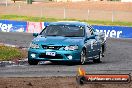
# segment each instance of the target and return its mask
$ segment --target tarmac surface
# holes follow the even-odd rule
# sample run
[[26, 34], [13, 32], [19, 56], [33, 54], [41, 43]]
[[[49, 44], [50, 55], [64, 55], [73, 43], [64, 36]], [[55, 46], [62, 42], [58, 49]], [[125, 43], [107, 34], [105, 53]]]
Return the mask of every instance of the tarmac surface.
[[[120, 73], [124, 74], [125, 73], [130, 74], [128, 73], [132, 73], [132, 39], [120, 39], [108, 38], [107, 41], [107, 50], [105, 54], [105, 56], [102, 60], [103, 62], [98, 64], [92, 63], [94, 62], [89, 62], [84, 65], [75, 65], [77, 64], [71, 65], [64, 64], [62, 63], [58, 64], [54, 64], [49, 62], [45, 63], [46, 62], [41, 62], [40, 64], [35, 66], [31, 66], [26, 63], [25, 63], [21, 65], [10, 65], [0, 66], [0, 77], [38, 77], [55, 76], [76, 76], [78, 69], [80, 66], [85, 69], [87, 73], [94, 73], [92, 74], [98, 73], [105, 74], [103, 73], [109, 74], [116, 73], [116, 74]], [[3, 43], [17, 45], [23, 47], [28, 48], [29, 44], [33, 38], [32, 35], [33, 34], [23, 33], [6, 33], [0, 32], [0, 43]]]

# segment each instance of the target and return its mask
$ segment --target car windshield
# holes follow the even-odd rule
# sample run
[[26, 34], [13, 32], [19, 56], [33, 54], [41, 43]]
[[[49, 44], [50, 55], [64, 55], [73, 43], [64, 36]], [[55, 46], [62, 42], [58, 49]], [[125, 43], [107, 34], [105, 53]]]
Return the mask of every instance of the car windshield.
[[47, 26], [40, 34], [40, 35], [49, 36], [58, 36], [71, 37], [83, 37], [84, 35], [84, 27], [83, 26], [69, 25], [49, 25], [51, 26]]

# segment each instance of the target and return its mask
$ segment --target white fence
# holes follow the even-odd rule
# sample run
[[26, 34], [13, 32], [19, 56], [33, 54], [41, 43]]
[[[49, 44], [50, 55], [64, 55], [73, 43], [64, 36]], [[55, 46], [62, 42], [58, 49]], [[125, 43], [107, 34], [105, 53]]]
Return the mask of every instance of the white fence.
[[132, 11], [122, 11], [112, 10], [114, 11], [108, 10], [102, 10], [86, 9], [74, 9], [62, 7], [63, 8], [58, 8], [56, 7], [54, 8], [42, 6], [37, 6], [37, 7], [33, 5], [26, 5], [24, 2], [19, 4], [14, 4], [6, 3], [4, 7], [4, 5], [0, 5], [0, 14], [8, 14], [19, 15], [28, 16], [41, 17], [54, 18], [58, 18], [65, 19], [65, 18], [85, 20], [97, 20], [106, 21], [110, 21], [114, 22], [115, 21], [119, 21], [132, 22]]

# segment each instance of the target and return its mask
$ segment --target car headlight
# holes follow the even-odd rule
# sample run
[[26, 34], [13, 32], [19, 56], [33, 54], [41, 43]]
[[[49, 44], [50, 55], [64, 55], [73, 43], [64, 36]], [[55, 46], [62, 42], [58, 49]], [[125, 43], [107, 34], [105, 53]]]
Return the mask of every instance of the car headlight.
[[30, 48], [38, 49], [39, 47], [39, 45], [37, 44], [30, 43], [30, 47], [29, 45]]
[[78, 48], [78, 46], [67, 46], [63, 49], [66, 50], [77, 50]]

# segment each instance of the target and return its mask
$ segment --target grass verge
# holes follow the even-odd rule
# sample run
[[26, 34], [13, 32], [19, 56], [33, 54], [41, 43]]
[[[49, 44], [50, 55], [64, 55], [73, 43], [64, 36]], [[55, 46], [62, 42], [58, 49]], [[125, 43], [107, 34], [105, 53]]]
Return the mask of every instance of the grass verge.
[[9, 47], [1, 45], [0, 46], [0, 61], [6, 61], [18, 59], [22, 59], [27, 57], [27, 52], [23, 50], [17, 49], [18, 48]]
[[33, 17], [29, 16], [31, 17], [25, 16], [11, 15], [0, 15], [0, 19], [3, 20], [11, 20], [26, 21], [41, 22], [52, 22], [65, 20], [65, 21], [69, 20], [72, 21], [70, 20], [75, 21], [81, 21], [89, 23], [87, 24], [96, 25], [110, 25], [125, 26], [132, 26], [132, 22], [118, 22], [120, 21], [115, 22], [107, 21], [103, 21], [89, 20], [84, 20], [70, 19], [63, 19], [53, 18], [49, 18], [41, 17], [43, 18], [39, 17]]

